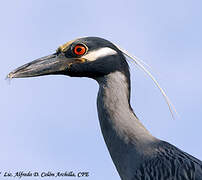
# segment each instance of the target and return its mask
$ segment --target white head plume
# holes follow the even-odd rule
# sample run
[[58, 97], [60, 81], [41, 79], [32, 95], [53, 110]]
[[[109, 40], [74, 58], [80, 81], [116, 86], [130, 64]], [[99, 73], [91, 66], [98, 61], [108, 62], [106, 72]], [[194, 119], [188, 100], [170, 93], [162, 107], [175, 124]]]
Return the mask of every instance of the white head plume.
[[145, 68], [144, 64], [148, 66], [148, 65], [141, 60], [140, 60], [136, 57], [129, 54], [128, 52], [116, 45], [117, 48], [126, 56], [132, 60], [133, 60], [132, 62], [145, 72], [153, 81], [157, 87], [158, 87], [166, 102], [168, 106], [170, 111], [173, 118], [174, 120], [174, 112], [175, 112], [177, 116], [178, 114], [174, 106], [169, 99], [165, 92], [161, 87], [158, 82], [150, 72], [151, 71], [149, 71]]

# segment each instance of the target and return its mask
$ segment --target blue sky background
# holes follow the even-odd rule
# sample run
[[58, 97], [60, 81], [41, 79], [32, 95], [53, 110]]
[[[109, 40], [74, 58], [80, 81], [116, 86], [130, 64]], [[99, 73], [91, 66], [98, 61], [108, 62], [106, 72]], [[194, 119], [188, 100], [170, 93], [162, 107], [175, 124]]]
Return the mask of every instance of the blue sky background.
[[[114, 1], [105, 0], [99, 1], [89, 0], [81, 1], [69, 1], [65, 0], [49, 1], [36, 0], [32, 1], [22, 0], [14, 1], [8, 0], [1, 2], [0, 11], [1, 32], [0, 37], [1, 58], [0, 63], [0, 145], [0, 171], [16, 172], [22, 170], [41, 171], [90, 171], [89, 180], [120, 179], [107, 150], [100, 130], [96, 106], [96, 99], [98, 87], [95, 81], [85, 78], [72, 78], [64, 76], [50, 76], [13, 80], [9, 83], [5, 79], [6, 74], [15, 68], [39, 57], [53, 53], [58, 46], [70, 40], [84, 36], [97, 36], [105, 38], [119, 45], [134, 55], [139, 57], [152, 66], [155, 75], [175, 106], [180, 117], [173, 120], [162, 96], [151, 80], [141, 71], [133, 65], [131, 66], [132, 76], [132, 105], [135, 112], [141, 121], [154, 136], [169, 142], [202, 160], [202, 143], [201, 139], [202, 115], [202, 87], [201, 83], [202, 75], [202, 10], [202, 0], [176, 0], [163, 1], [159, 0], [149, 1], [144, 0]], [[69, 180], [74, 178], [64, 178]]]

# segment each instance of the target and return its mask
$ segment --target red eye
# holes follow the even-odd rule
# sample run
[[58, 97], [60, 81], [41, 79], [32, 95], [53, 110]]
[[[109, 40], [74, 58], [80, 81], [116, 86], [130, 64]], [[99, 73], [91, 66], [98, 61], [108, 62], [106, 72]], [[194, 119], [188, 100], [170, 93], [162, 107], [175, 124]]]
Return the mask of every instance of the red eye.
[[86, 47], [83, 45], [81, 44], [79, 44], [75, 46], [73, 50], [74, 54], [79, 55], [84, 55], [86, 52]]

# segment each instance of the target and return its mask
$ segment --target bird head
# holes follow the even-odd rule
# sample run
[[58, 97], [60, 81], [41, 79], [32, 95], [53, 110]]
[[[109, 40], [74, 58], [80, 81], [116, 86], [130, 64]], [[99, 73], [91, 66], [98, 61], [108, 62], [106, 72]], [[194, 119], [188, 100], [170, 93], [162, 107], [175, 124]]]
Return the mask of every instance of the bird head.
[[57, 74], [66, 75], [74, 77], [89, 77], [98, 80], [102, 77], [116, 71], [122, 72], [125, 76], [130, 90], [130, 77], [128, 64], [126, 60], [125, 56], [133, 60], [136, 65], [149, 75], [156, 85], [160, 90], [166, 101], [173, 117], [173, 109], [175, 113], [176, 112], [175, 108], [171, 103], [164, 91], [160, 86], [157, 81], [152, 75], [144, 66], [142, 62], [137, 58], [132, 56], [124, 50], [116, 46], [110, 42], [104, 39], [96, 37], [85, 37], [70, 41], [63, 45], [58, 48], [55, 53], [38, 59], [24, 65], [14, 70], [8, 74], [7, 78], [20, 78], [40, 76], [46, 75]]
[[58, 48], [55, 53], [38, 59], [24, 65], [20, 67], [9, 73], [8, 78], [19, 78], [39, 76], [45, 75], [56, 74], [61, 74], [76, 77], [86, 77], [95, 78], [106, 75], [112, 72], [117, 71], [128, 72], [128, 65], [123, 54], [115, 45], [108, 41], [104, 39], [96, 37], [86, 37], [70, 41], [63, 45]]

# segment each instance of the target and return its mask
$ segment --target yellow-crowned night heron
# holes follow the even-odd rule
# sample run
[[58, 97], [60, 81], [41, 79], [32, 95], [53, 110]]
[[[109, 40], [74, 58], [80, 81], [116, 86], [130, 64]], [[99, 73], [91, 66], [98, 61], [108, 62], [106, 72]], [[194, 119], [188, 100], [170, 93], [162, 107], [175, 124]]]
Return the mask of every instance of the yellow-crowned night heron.
[[59, 47], [56, 53], [36, 60], [22, 66], [11, 72], [8, 76], [10, 78], [18, 78], [38, 76], [53, 74], [61, 74], [76, 77], [88, 77], [96, 80], [99, 85], [99, 90], [97, 100], [97, 106], [99, 119], [101, 128], [104, 138], [112, 159], [122, 180], [202, 180], [202, 162], [194, 157], [184, 152], [172, 145], [166, 142], [153, 137], [141, 123], [136, 116], [133, 111], [130, 104], [130, 77], [129, 68], [126, 59], [122, 50], [110, 42], [101, 38], [93, 37], [86, 37], [71, 41]]

